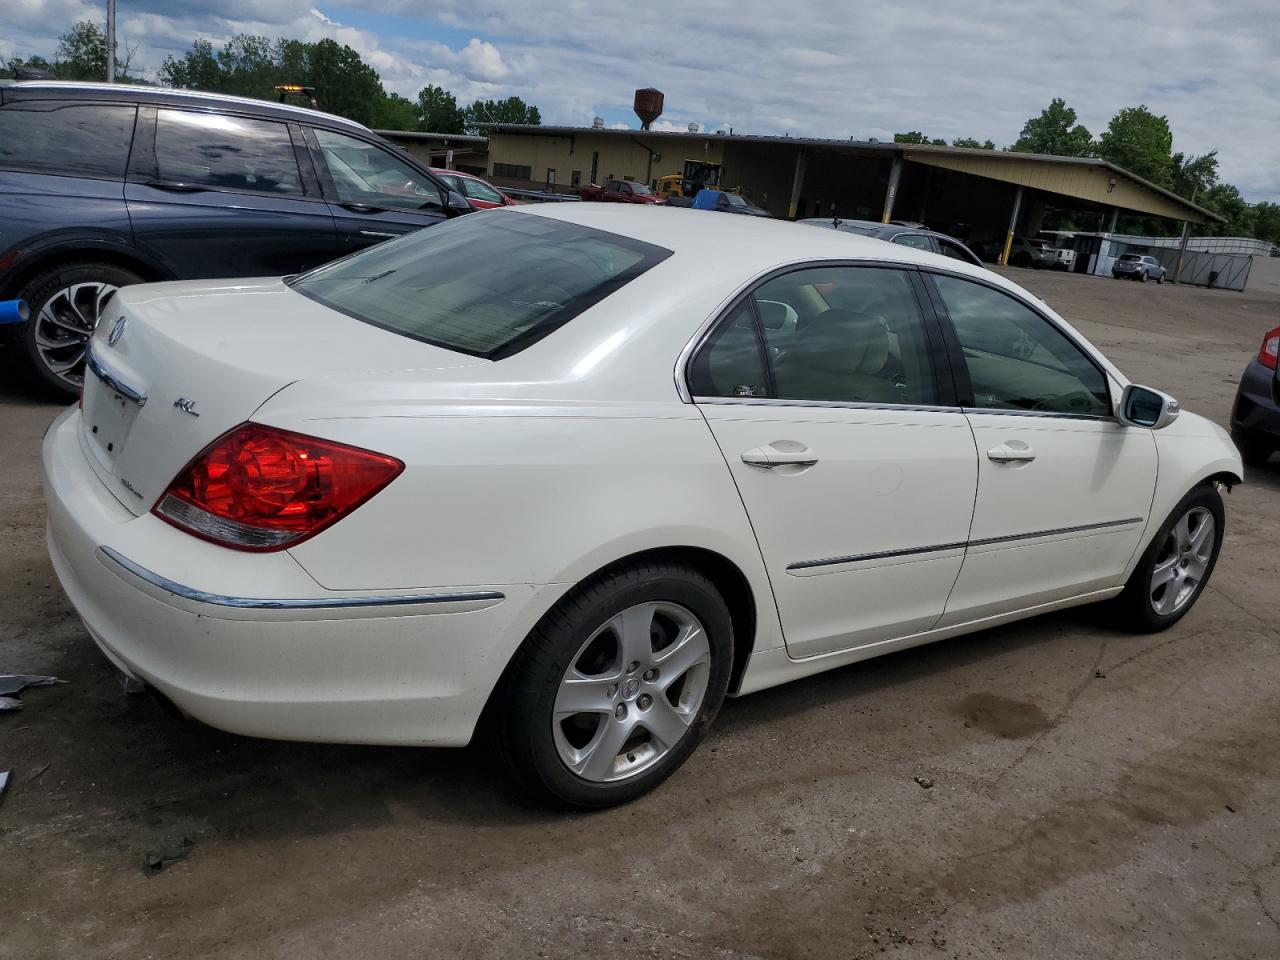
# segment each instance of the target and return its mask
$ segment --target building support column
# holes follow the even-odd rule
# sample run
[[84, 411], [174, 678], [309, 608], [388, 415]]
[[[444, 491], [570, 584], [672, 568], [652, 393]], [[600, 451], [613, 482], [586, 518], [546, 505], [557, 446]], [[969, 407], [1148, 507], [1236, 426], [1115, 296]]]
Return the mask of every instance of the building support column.
[[882, 223], [888, 224], [892, 218], [894, 204], [898, 190], [903, 162], [902, 156], [898, 155], [893, 159], [886, 191], [882, 217]]
[[999, 260], [999, 265], [1007, 265], [1013, 239], [1015, 234], [1023, 196], [1023, 185], [1017, 185], [1006, 237]]
[[805, 174], [805, 156], [803, 151], [797, 151], [793, 182], [788, 209], [788, 218], [792, 220], [797, 218], [798, 207]]
[[1112, 234], [1116, 232], [1119, 209], [1118, 207], [1112, 207], [1111, 213], [1106, 232]]
[[1183, 267], [1189, 241], [1190, 225], [1190, 220], [1184, 220], [1175, 274], [1173, 279], [1175, 283], [1180, 283], [1180, 277]]

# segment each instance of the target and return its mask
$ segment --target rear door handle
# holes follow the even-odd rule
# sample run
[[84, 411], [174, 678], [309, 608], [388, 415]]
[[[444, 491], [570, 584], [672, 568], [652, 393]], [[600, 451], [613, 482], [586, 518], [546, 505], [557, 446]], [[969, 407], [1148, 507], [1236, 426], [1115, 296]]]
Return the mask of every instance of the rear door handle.
[[992, 461], [998, 463], [1029, 462], [1035, 460], [1036, 456], [1034, 450], [1024, 442], [1019, 440], [1011, 440], [993, 447], [987, 451], [987, 457]]
[[763, 447], [753, 448], [741, 454], [742, 463], [765, 469], [771, 469], [782, 466], [812, 467], [818, 462], [818, 458], [813, 450], [802, 444], [789, 441], [778, 441]]

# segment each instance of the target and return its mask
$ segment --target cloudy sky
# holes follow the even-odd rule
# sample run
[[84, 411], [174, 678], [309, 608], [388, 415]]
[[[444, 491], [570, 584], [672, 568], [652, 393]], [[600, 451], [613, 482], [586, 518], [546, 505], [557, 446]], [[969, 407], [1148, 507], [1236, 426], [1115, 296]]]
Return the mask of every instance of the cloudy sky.
[[[681, 130], [690, 121], [738, 132], [889, 139], [895, 131], [919, 129], [935, 137], [971, 136], [1005, 145], [1015, 140], [1023, 122], [1057, 96], [1065, 97], [1096, 136], [1118, 108], [1143, 103], [1170, 119], [1177, 150], [1198, 154], [1217, 147], [1221, 174], [1252, 200], [1280, 200], [1280, 2], [1274, 0], [1123, 2], [1119, 0], [1068, 0], [1064, 2], [797, 0], [651, 0], [634, 4], [576, 0], [340, 0], [118, 0], [122, 40], [138, 48], [134, 61], [148, 72], [199, 36], [217, 43], [241, 32], [315, 40], [328, 36], [355, 47], [380, 73], [387, 88], [411, 97], [428, 82], [452, 89], [461, 101], [516, 94], [539, 106], [545, 123], [589, 124], [594, 115], [635, 126], [630, 97], [638, 86], [656, 86], [666, 93], [666, 113], [658, 125]], [[0, 58], [37, 53], [52, 57], [59, 35], [80, 18], [104, 20], [105, 0], [3, 0], [0, 4]]]

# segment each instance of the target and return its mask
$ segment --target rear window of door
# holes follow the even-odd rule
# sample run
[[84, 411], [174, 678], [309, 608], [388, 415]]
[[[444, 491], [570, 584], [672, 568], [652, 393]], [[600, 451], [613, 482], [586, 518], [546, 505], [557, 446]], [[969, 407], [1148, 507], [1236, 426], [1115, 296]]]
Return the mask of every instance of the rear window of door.
[[[936, 384], [923, 322], [908, 275], [896, 269], [860, 267], [820, 267], [793, 271], [763, 283], [754, 293], [754, 317], [772, 376], [767, 378], [754, 352], [747, 317], [739, 310], [730, 315], [698, 352], [690, 366], [690, 391], [696, 396], [749, 397], [770, 396], [786, 400], [883, 405], [934, 405], [937, 401]], [[767, 379], [773, 380], [768, 393], [763, 392]]]
[[295, 154], [287, 126], [277, 122], [213, 113], [162, 109], [157, 112], [155, 143], [158, 179], [170, 183], [185, 184], [229, 192], [301, 195], [303, 191]]
[[409, 164], [377, 145], [333, 131], [315, 129], [315, 133], [339, 203], [395, 210], [419, 210], [441, 213], [445, 208], [443, 197], [436, 184]]
[[35, 173], [96, 179], [123, 179], [131, 145], [136, 109], [133, 104], [75, 103], [48, 101], [19, 101], [0, 108], [0, 168]]
[[927, 251], [933, 252], [934, 248], [932, 240], [928, 237], [920, 234], [901, 233], [894, 236], [891, 242], [897, 244]]
[[972, 281], [940, 275], [933, 277], [962, 349], [973, 393], [973, 406], [980, 409], [1010, 410], [1107, 418], [1111, 413], [1106, 376], [1081, 349], [1047, 319], [1009, 294]]

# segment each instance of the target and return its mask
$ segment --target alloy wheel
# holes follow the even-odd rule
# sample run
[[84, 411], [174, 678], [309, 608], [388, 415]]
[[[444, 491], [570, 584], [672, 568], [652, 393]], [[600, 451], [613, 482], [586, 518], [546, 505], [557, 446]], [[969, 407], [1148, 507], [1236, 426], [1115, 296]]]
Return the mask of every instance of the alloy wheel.
[[1169, 616], [1179, 611], [1189, 603], [1206, 576], [1215, 546], [1216, 524], [1212, 513], [1207, 507], [1197, 506], [1184, 513], [1172, 527], [1158, 556], [1151, 576], [1149, 597], [1153, 610], [1160, 616]]
[[54, 293], [46, 302], [34, 320], [34, 338], [41, 360], [49, 371], [66, 382], [78, 386], [83, 382], [85, 346], [100, 319], [104, 303], [118, 288], [114, 285], [101, 282], [84, 282], [70, 285]]
[[588, 781], [603, 783], [629, 779], [657, 765], [687, 735], [705, 700], [710, 676], [711, 650], [705, 627], [691, 611], [676, 603], [657, 601], [631, 605], [604, 623], [578, 649], [561, 679], [552, 714], [553, 737], [560, 759], [571, 772]]

